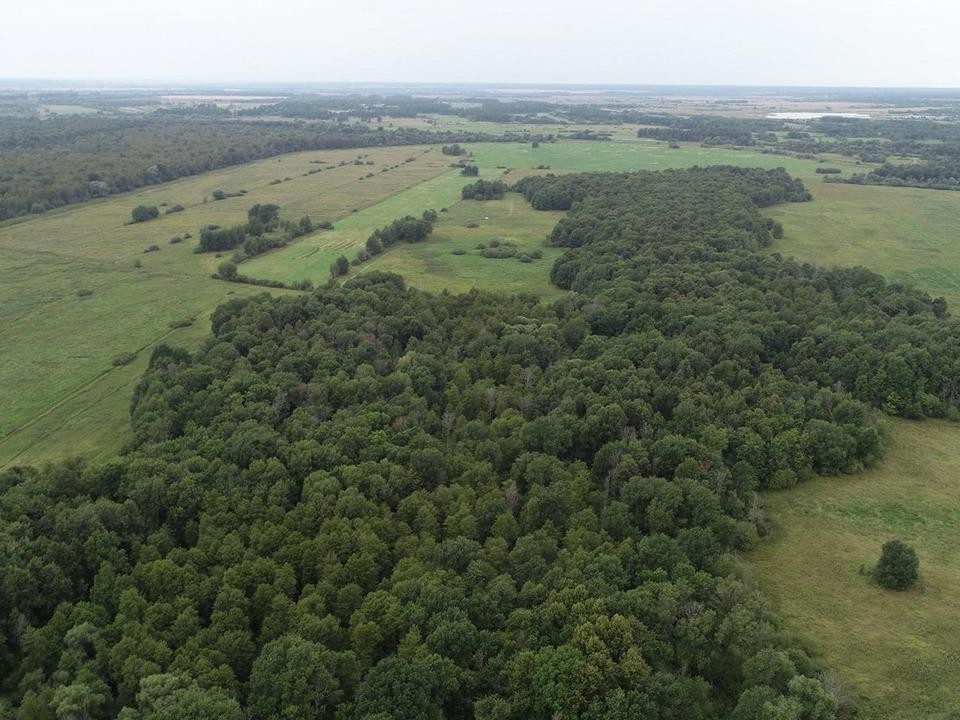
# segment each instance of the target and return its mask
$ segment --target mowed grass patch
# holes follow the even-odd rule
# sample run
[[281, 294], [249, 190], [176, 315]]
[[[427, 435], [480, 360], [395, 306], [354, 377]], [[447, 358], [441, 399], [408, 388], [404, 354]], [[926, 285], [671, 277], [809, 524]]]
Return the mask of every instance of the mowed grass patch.
[[767, 210], [766, 214], [784, 223], [785, 237], [775, 243], [770, 250], [821, 265], [832, 266], [864, 265], [894, 281], [909, 283], [945, 297], [955, 309], [960, 307], [960, 245], [957, 241], [957, 231], [960, 226], [960, 192], [821, 183], [808, 185], [815, 195], [812, 203], [778, 205]]
[[330, 276], [330, 267], [340, 254], [352, 260], [374, 230], [406, 215], [420, 216], [427, 209], [439, 210], [457, 201], [462, 187], [470, 180], [461, 176], [458, 170], [448, 169], [443, 174], [410, 187], [374, 205], [347, 215], [336, 222], [333, 230], [314, 233], [288, 246], [255, 258], [242, 264], [241, 273], [254, 277], [274, 279], [289, 283], [309, 278], [316, 283], [325, 282]]
[[[509, 192], [504, 199], [488, 201], [460, 201], [440, 215], [432, 236], [422, 243], [398, 245], [354, 271], [382, 270], [401, 273], [410, 285], [424, 289], [437, 291], [445, 289], [461, 292], [474, 288], [512, 293], [530, 292], [549, 300], [564, 293], [550, 283], [549, 272], [554, 261], [565, 249], [546, 246], [545, 240], [564, 212], [534, 210], [521, 195]], [[539, 251], [543, 256], [526, 264], [516, 257], [497, 259], [482, 257], [478, 244], [490, 245], [491, 241], [515, 245], [518, 256]]]
[[[776, 530], [745, 558], [756, 581], [772, 596], [791, 628], [805, 637], [822, 656], [824, 663], [854, 685], [860, 694], [863, 720], [931, 720], [956, 718], [960, 702], [960, 633], [956, 632], [960, 609], [960, 425], [934, 421], [916, 422], [893, 420], [890, 445], [880, 466], [857, 475], [813, 480], [786, 491], [768, 493], [764, 498]], [[920, 560], [920, 579], [915, 589], [900, 593], [879, 588], [861, 569], [869, 570], [878, 560], [882, 543], [896, 536], [915, 547]]]

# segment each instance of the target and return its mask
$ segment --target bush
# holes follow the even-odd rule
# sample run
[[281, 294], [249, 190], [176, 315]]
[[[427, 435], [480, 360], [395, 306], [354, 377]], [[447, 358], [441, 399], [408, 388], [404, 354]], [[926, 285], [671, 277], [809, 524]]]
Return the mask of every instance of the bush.
[[185, 210], [184, 206], [180, 205], [181, 204], [177, 204], [173, 206], [166, 209], [165, 212], [167, 215], [176, 213], [181, 212]]
[[175, 236], [170, 238], [170, 244], [178, 244], [182, 242], [183, 238], [179, 236]]
[[887, 589], [900, 590], [906, 590], [913, 586], [918, 576], [919, 561], [913, 548], [905, 543], [898, 539], [892, 539], [885, 543], [882, 548], [881, 557], [875, 569], [875, 576], [878, 583]]
[[230, 261], [226, 261], [218, 265], [218, 275], [221, 279], [228, 280], [234, 280], [237, 276], [237, 265]]
[[349, 272], [350, 262], [345, 256], [341, 255], [337, 259], [331, 266], [330, 270], [332, 277], [339, 277], [345, 275]]
[[136, 353], [130, 352], [126, 352], [128, 353], [123, 353], [113, 358], [112, 365], [117, 367], [126, 365], [133, 361], [136, 357]]
[[168, 322], [168, 327], [172, 329], [187, 327], [191, 326], [194, 322], [194, 318], [190, 317]]
[[95, 292], [91, 289], [82, 289], [77, 292], [77, 296], [81, 298], [92, 296]]
[[451, 253], [455, 255], [464, 255], [466, 254], [466, 250], [462, 248], [457, 248], [451, 251]]
[[155, 252], [160, 250], [159, 246], [155, 244], [151, 244], [144, 250], [144, 254], [145, 253]]
[[149, 220], [157, 218], [159, 215], [159, 209], [155, 206], [139, 205], [131, 211], [131, 223], [136, 223], [145, 222]]

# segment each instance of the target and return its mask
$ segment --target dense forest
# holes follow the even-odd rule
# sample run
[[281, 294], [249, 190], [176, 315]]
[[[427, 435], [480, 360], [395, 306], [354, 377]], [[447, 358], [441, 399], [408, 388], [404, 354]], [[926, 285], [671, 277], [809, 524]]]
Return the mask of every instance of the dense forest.
[[17, 468], [0, 475], [0, 679], [18, 719], [119, 717], [123, 720], [325, 718], [344, 720], [764, 719], [827, 720], [853, 711], [813, 660], [786, 636], [767, 602], [737, 572], [730, 556], [767, 531], [760, 488], [789, 486], [812, 475], [851, 472], [876, 460], [882, 452], [882, 414], [956, 417], [960, 393], [960, 328], [940, 301], [861, 269], [823, 270], [759, 251], [779, 232], [759, 208], [810, 199], [802, 184], [783, 172], [722, 167], [635, 174], [587, 174], [523, 179], [516, 187], [536, 208], [567, 210], [548, 242], [567, 249], [552, 269], [555, 283], [573, 291], [551, 306], [525, 295], [424, 293], [406, 287], [401, 277], [372, 271], [303, 295], [232, 300], [213, 314], [212, 335], [198, 353], [158, 346], [131, 402], [132, 443], [122, 456], [104, 463], [68, 462], [42, 469]]
[[244, 121], [159, 113], [144, 117], [70, 116], [45, 119], [0, 117], [0, 220], [48, 209], [288, 152], [308, 150], [411, 144], [517, 140], [517, 136], [423, 130], [404, 128], [377, 130], [363, 124]]

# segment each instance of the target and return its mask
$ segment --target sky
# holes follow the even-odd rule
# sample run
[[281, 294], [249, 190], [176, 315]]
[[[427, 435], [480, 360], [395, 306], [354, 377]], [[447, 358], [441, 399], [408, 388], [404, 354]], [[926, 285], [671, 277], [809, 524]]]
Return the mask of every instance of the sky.
[[11, 0], [0, 26], [0, 78], [233, 83], [278, 82], [432, 82], [888, 86], [960, 87], [960, 2], [954, 0], [576, 0], [192, 0]]

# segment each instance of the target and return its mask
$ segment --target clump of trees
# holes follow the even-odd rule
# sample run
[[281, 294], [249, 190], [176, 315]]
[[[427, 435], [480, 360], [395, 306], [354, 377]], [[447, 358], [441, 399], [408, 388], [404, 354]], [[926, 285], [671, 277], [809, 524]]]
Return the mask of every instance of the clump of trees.
[[[430, 209], [423, 212], [420, 218], [409, 215], [394, 221], [389, 225], [374, 231], [368, 238], [364, 248], [359, 251], [353, 264], [359, 264], [367, 261], [383, 252], [398, 243], [414, 243], [423, 241], [432, 233], [434, 224], [439, 216], [435, 210]], [[350, 264], [348, 260], [345, 268], [336, 264], [331, 267], [331, 276], [338, 277], [348, 273]]]
[[458, 143], [452, 143], [454, 144], [442, 146], [441, 151], [443, 155], [454, 156], [461, 156], [467, 154], [467, 150]]
[[875, 578], [882, 587], [899, 591], [906, 590], [913, 586], [918, 577], [919, 561], [915, 551], [912, 547], [898, 539], [893, 539], [888, 541], [883, 545], [880, 559], [875, 568]]
[[467, 164], [462, 167], [461, 172], [461, 176], [471, 177], [475, 177], [479, 175], [479, 167], [475, 165], [471, 164]]
[[271, 249], [282, 247], [294, 240], [317, 229], [328, 229], [333, 226], [328, 222], [316, 224], [306, 215], [296, 222], [281, 220], [279, 206], [272, 204], [261, 204], [257, 203], [248, 210], [246, 224], [224, 228], [214, 225], [209, 225], [201, 229], [199, 243], [196, 252], [221, 252], [242, 246], [242, 253], [236, 257], [236, 262], [261, 254]]
[[464, 186], [461, 192], [462, 199], [485, 200], [502, 199], [509, 188], [502, 180], [484, 181], [486, 180], [479, 180], [471, 184]]
[[139, 223], [148, 221], [157, 218], [159, 215], [159, 209], [155, 206], [140, 205], [131, 210], [131, 223]]

